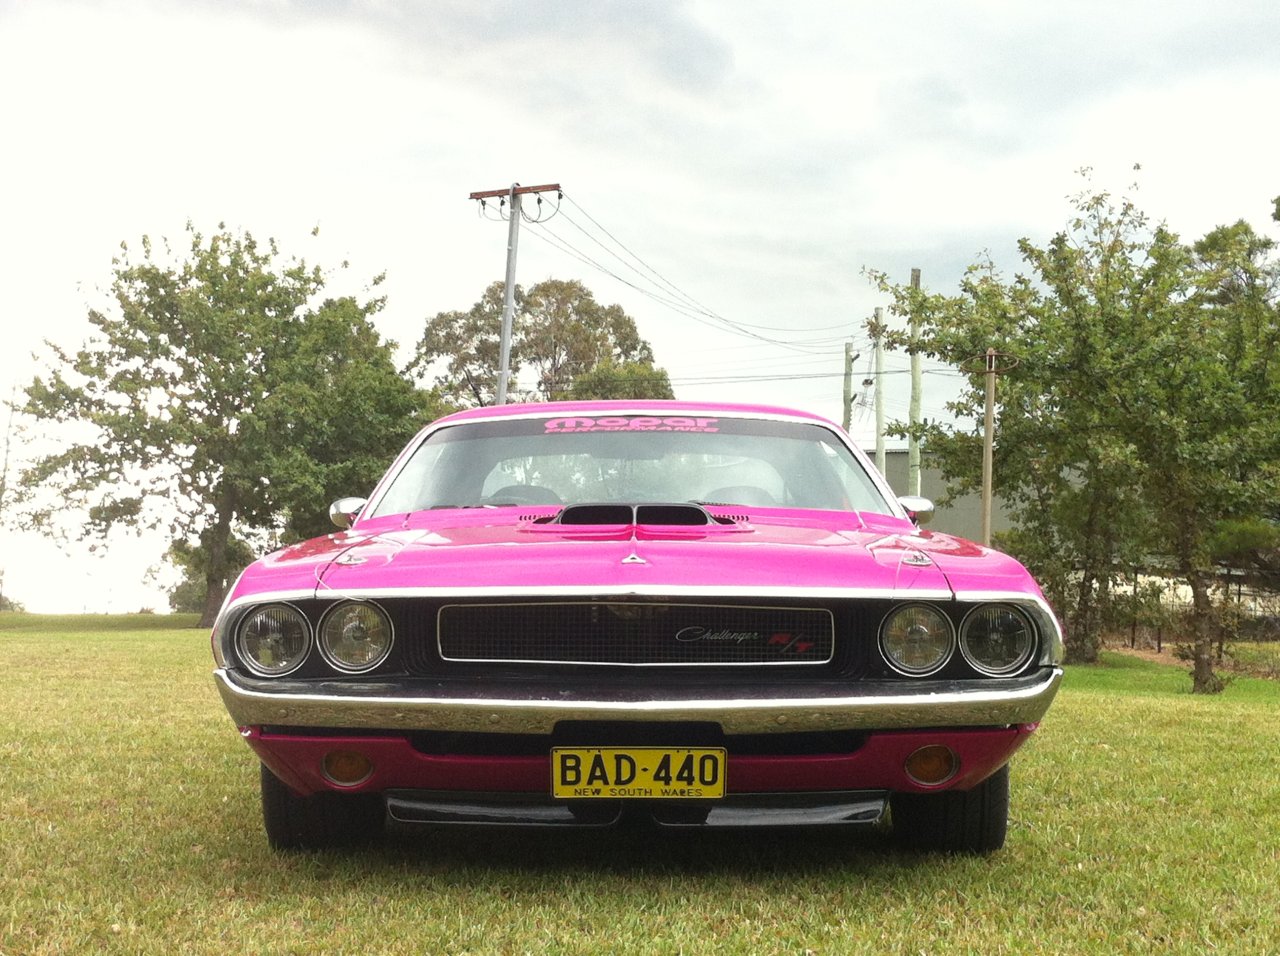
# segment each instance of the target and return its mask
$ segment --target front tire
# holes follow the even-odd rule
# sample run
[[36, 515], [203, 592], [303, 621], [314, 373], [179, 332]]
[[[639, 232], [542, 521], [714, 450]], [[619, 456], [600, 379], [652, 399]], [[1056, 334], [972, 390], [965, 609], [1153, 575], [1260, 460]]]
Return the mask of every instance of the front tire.
[[385, 809], [380, 794], [342, 794], [323, 792], [304, 797], [296, 795], [263, 764], [260, 773], [263, 820], [269, 845], [275, 850], [321, 849], [370, 841], [381, 833], [385, 820]]
[[891, 797], [891, 816], [894, 836], [901, 844], [915, 850], [952, 853], [985, 854], [999, 850], [1004, 844], [1007, 831], [1009, 799], [1009, 768], [1007, 764], [981, 784], [968, 791], [949, 791], [929, 794], [899, 793]]

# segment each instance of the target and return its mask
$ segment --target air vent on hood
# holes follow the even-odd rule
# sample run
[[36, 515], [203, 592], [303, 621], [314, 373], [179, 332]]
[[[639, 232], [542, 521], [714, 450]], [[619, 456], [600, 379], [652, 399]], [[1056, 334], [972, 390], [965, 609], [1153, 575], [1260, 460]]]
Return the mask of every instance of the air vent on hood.
[[720, 522], [699, 505], [685, 503], [657, 504], [624, 504], [603, 503], [570, 505], [561, 512], [555, 522], [563, 525], [620, 525], [703, 526]]

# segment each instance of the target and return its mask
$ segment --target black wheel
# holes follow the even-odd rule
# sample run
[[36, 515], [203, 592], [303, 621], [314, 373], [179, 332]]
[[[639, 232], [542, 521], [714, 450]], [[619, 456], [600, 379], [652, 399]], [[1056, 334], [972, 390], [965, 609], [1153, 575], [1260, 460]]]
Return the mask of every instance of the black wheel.
[[891, 797], [891, 816], [894, 836], [903, 845], [918, 850], [957, 853], [984, 854], [998, 850], [1004, 845], [1007, 829], [1009, 798], [1009, 769], [1007, 764], [978, 786], [968, 791], [951, 791], [927, 794], [899, 793]]
[[355, 794], [319, 793], [305, 797], [296, 795], [263, 764], [261, 770], [261, 792], [264, 825], [270, 847], [277, 849], [319, 849], [370, 841], [382, 832], [385, 819], [385, 809], [380, 794]]

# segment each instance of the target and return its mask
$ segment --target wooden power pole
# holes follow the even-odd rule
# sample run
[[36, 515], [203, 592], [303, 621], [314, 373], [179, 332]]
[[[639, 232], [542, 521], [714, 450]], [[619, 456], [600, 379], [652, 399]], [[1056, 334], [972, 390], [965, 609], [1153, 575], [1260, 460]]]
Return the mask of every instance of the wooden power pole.
[[[912, 310], [909, 318], [910, 332], [910, 365], [911, 385], [909, 411], [908, 462], [908, 494], [914, 496], [921, 495], [921, 463], [919, 441], [917, 437], [917, 430], [921, 416], [921, 407], [922, 377], [920, 356], [918, 348], [919, 326], [917, 295], [912, 295]], [[910, 278], [910, 284], [914, 294], [919, 292], [921, 283], [921, 272], [919, 268], [912, 268]]]
[[852, 379], [854, 356], [852, 341], [846, 341], [844, 351], [843, 399], [842, 406], [842, 426], [845, 432], [849, 432], [851, 425], [851, 407], [853, 398], [852, 385]]
[[982, 467], [981, 524], [982, 545], [990, 547], [991, 535], [993, 486], [993, 458], [995, 391], [997, 369], [996, 364], [997, 352], [989, 347], [985, 356], [985, 380], [984, 433]]
[[509, 225], [504, 292], [504, 306], [502, 320], [500, 346], [500, 367], [497, 384], [497, 404], [506, 405], [510, 374], [510, 351], [512, 332], [518, 235], [521, 216], [521, 199], [523, 195], [554, 191], [560, 193], [560, 184], [523, 187], [514, 182], [508, 189], [471, 192], [469, 199], [482, 201], [492, 198], [504, 198], [508, 201]]
[[885, 421], [886, 417], [883, 380], [884, 374], [884, 338], [883, 311], [881, 307], [876, 307], [874, 311], [875, 337], [874, 364], [875, 412], [876, 424], [875, 463], [882, 476], [886, 475]]

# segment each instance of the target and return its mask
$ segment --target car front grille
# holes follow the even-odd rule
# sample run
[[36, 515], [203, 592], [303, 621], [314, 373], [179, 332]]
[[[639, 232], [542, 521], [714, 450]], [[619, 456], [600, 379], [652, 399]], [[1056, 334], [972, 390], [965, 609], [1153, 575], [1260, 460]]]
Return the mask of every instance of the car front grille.
[[684, 666], [816, 666], [831, 663], [835, 654], [835, 618], [827, 608], [618, 601], [572, 601], [568, 602], [449, 604], [438, 609], [436, 632], [439, 657], [446, 662], [528, 664]]

